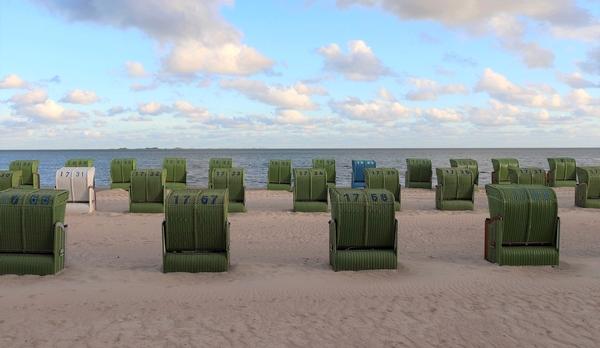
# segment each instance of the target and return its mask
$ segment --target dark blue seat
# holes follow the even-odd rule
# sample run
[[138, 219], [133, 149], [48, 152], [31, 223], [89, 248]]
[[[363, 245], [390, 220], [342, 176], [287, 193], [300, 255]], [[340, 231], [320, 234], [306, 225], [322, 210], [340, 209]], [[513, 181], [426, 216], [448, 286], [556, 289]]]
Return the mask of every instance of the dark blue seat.
[[376, 162], [373, 160], [352, 160], [352, 179], [351, 188], [365, 188], [365, 182], [364, 169], [369, 168], [376, 168]]

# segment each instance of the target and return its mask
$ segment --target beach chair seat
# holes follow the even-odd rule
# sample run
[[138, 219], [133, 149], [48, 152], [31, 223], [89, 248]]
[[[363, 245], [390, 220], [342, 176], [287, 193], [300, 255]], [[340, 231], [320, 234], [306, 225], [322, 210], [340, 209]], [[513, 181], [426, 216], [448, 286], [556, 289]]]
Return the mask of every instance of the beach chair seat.
[[440, 210], [474, 210], [475, 180], [475, 176], [472, 170], [466, 167], [456, 167], [454, 168], [436, 168], [437, 181], [436, 190], [436, 208]]
[[376, 162], [372, 160], [352, 160], [352, 175], [351, 188], [365, 188], [366, 184], [365, 183], [365, 175], [364, 170], [370, 168], [376, 168]]
[[575, 205], [579, 207], [588, 208], [600, 208], [600, 167], [578, 167], [576, 169], [578, 181], [575, 191]]
[[0, 191], [12, 188], [18, 188], [21, 182], [21, 178], [22, 172], [19, 170], [12, 171], [10, 170], [0, 171]]
[[236, 167], [232, 168], [216, 168], [211, 171], [211, 189], [228, 189], [228, 211], [233, 213], [242, 212], [246, 212], [245, 189], [245, 172], [243, 168]]
[[324, 169], [302, 168], [294, 168], [293, 203], [293, 210], [296, 212], [328, 212], [327, 175]]
[[490, 218], [486, 219], [485, 226], [485, 248], [484, 256], [486, 260], [501, 265], [559, 265], [560, 220], [558, 214], [558, 204], [556, 195], [553, 189], [544, 186], [534, 185], [502, 185], [495, 184], [485, 186], [489, 204]]
[[166, 189], [174, 190], [185, 189], [187, 186], [187, 160], [184, 158], [165, 158], [163, 161], [163, 169], [165, 169], [167, 173], [166, 182]]
[[40, 188], [39, 160], [18, 160], [12, 161], [9, 165], [9, 171], [21, 171], [21, 177], [19, 187], [25, 188], [36, 189]]
[[330, 264], [334, 271], [352, 271], [376, 269], [397, 269], [397, 222], [395, 218], [394, 197], [392, 193], [383, 189], [369, 189], [331, 188], [330, 193], [332, 206], [329, 227]]
[[571, 158], [561, 157], [563, 158], [548, 158], [549, 168], [550, 168], [547, 174], [547, 182], [548, 186], [555, 187], [575, 187], [577, 183], [576, 163], [575, 159]]
[[321, 169], [325, 170], [326, 174], [327, 182], [328, 186], [331, 187], [336, 185], [336, 163], [335, 159], [312, 159], [312, 169]]
[[394, 197], [394, 207], [395, 211], [401, 211], [401, 188], [399, 172], [396, 168], [367, 168], [364, 170], [365, 188], [370, 189], [385, 189], [392, 193]]
[[410, 188], [415, 188], [432, 189], [432, 167], [431, 160], [427, 159], [409, 158], [405, 160], [407, 164], [407, 169], [405, 175], [405, 187]]
[[517, 168], [509, 168], [509, 179], [512, 185], [513, 184], [538, 185], [546, 185], [546, 174], [544, 169], [535, 167], [528, 167], [526, 168], [522, 167]]
[[65, 257], [65, 236], [66, 232], [64, 223], [66, 202], [68, 198], [68, 192], [63, 190], [33, 189], [9, 189], [0, 192], [0, 274], [19, 274], [46, 275], [59, 273], [64, 267]]
[[94, 161], [95, 160], [91, 159], [75, 158], [77, 159], [68, 159], [65, 163], [64, 167], [93, 167], [94, 165]]
[[228, 189], [185, 189], [171, 191], [167, 198], [165, 209], [165, 219], [163, 223], [163, 272], [226, 272], [229, 267], [229, 234], [230, 224], [228, 220]]
[[233, 162], [232, 158], [211, 158], [209, 161], [209, 169], [208, 173], [209, 187], [211, 187], [211, 180], [212, 176], [211, 174], [212, 170], [219, 168], [232, 168], [233, 166]]
[[129, 190], [131, 185], [131, 174], [137, 167], [137, 163], [136, 159], [130, 158], [120, 158], [116, 159], [112, 159], [110, 166], [111, 189], [120, 189]]
[[492, 184], [511, 184], [509, 173], [509, 169], [515, 169], [519, 168], [519, 163], [517, 159], [511, 158], [495, 158], [491, 159], [493, 167], [492, 178]]
[[95, 180], [95, 167], [64, 167], [57, 170], [55, 177], [56, 185], [55, 184], [56, 189], [66, 190], [69, 193], [67, 203], [86, 203], [88, 206], [88, 212], [94, 212], [96, 205]]
[[452, 168], [467, 168], [471, 170], [473, 174], [475, 179], [474, 182], [475, 185], [479, 185], [479, 172], [478, 163], [476, 160], [472, 159], [450, 159], [449, 161]]
[[131, 172], [131, 187], [129, 192], [130, 200], [130, 213], [164, 213], [164, 205], [166, 177], [166, 169], [160, 169], [137, 169]]
[[292, 169], [291, 160], [270, 160], [268, 170], [268, 177], [267, 190], [280, 190], [291, 191]]

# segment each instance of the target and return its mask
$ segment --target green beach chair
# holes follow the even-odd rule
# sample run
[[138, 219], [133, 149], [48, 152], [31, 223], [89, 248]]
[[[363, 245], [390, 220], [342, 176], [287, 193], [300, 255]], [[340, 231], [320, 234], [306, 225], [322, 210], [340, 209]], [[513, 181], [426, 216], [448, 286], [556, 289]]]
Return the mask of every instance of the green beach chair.
[[395, 211], [401, 211], [401, 189], [399, 171], [394, 168], [366, 168], [363, 170], [364, 176], [365, 189], [385, 189], [392, 193], [394, 197], [394, 207]]
[[449, 160], [451, 168], [466, 168], [470, 169], [473, 173], [475, 179], [474, 183], [475, 185], [479, 185], [479, 174], [478, 163], [476, 160], [472, 159], [451, 159]]
[[312, 159], [312, 169], [322, 169], [326, 171], [327, 181], [328, 186], [336, 186], [336, 163], [335, 159]]
[[70, 159], [65, 162], [64, 168], [65, 167], [93, 167], [94, 165], [94, 160], [92, 159]]
[[544, 186], [534, 185], [502, 185], [495, 184], [485, 186], [489, 204], [490, 218], [486, 219], [485, 226], [485, 251], [484, 256], [486, 260], [501, 265], [559, 265], [559, 259], [560, 221], [558, 215], [558, 203], [556, 195], [553, 189]]
[[21, 171], [19, 170], [14, 171], [6, 170], [4, 171], [0, 171], [0, 191], [1, 191], [12, 188], [18, 188], [21, 182]]
[[63, 190], [33, 189], [8, 189], [0, 193], [0, 274], [19, 274], [46, 275], [59, 273], [64, 267], [65, 261], [65, 228], [64, 221], [68, 192]]
[[515, 169], [519, 168], [519, 163], [517, 159], [511, 158], [493, 158], [491, 160], [493, 165], [492, 180], [492, 184], [509, 184], [511, 183], [509, 175], [509, 169], [511, 168]]
[[331, 188], [330, 193], [332, 206], [329, 227], [330, 264], [334, 271], [353, 271], [375, 269], [397, 269], [397, 232], [398, 224], [395, 218], [394, 197], [392, 193], [386, 190], [376, 189]]
[[548, 186], [555, 187], [575, 187], [577, 184], [576, 161], [572, 158], [548, 158], [549, 168], [547, 179]]
[[21, 179], [19, 187], [25, 188], [38, 189], [40, 188], [39, 161], [37, 160], [18, 160], [12, 161], [9, 165], [9, 171], [21, 171]]
[[232, 168], [233, 166], [233, 162], [232, 158], [211, 158], [209, 161], [209, 169], [208, 173], [209, 187], [211, 187], [211, 174], [214, 169], [221, 168]]
[[324, 169], [304, 168], [294, 168], [293, 205], [293, 210], [296, 212], [328, 212], [327, 175]]
[[137, 167], [137, 163], [136, 159], [130, 158], [119, 158], [112, 160], [110, 165], [111, 189], [120, 189], [129, 190], [131, 185], [131, 174]]
[[513, 184], [538, 185], [546, 185], [546, 175], [545, 170], [541, 168], [531, 167], [526, 168], [521, 167], [517, 168], [508, 168], [510, 183]]
[[246, 212], [245, 199], [245, 172], [243, 168], [236, 167], [234, 168], [216, 168], [211, 171], [211, 189], [227, 189], [229, 198], [228, 207], [228, 211], [233, 213], [242, 212]]
[[439, 210], [474, 210], [475, 191], [476, 187], [475, 182], [475, 176], [472, 170], [466, 167], [456, 167], [454, 168], [436, 168], [437, 181], [436, 190], [436, 208]]
[[270, 160], [268, 170], [268, 177], [267, 190], [280, 190], [291, 191], [291, 183], [292, 169], [291, 160]]
[[600, 208], [600, 167], [577, 167], [576, 171], [577, 173], [578, 183], [575, 190], [575, 205], [579, 207], [588, 208]]
[[165, 158], [163, 161], [163, 169], [167, 170], [166, 184], [166, 188], [173, 190], [185, 189], [187, 186], [187, 162], [185, 158]]
[[163, 259], [163, 272], [224, 272], [228, 270], [229, 264], [229, 236], [230, 224], [228, 220], [228, 190], [198, 189], [173, 190], [167, 197], [165, 209], [165, 218], [162, 231]]
[[166, 182], [166, 169], [139, 169], [133, 171], [131, 174], [131, 187], [129, 192], [130, 198], [130, 213], [164, 213], [165, 186]]
[[432, 167], [431, 160], [427, 159], [410, 158], [406, 159], [407, 167], [405, 178], [405, 186], [408, 188], [415, 188], [432, 189]]

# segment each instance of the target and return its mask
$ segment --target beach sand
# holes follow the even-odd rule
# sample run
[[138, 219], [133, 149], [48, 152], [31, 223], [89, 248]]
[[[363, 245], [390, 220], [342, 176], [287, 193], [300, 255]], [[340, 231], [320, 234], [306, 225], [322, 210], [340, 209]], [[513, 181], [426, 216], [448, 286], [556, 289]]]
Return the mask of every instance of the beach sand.
[[126, 191], [110, 190], [98, 192], [98, 212], [89, 215], [76, 208], [68, 208], [67, 265], [63, 272], [55, 276], [0, 276], [0, 347], [139, 346], [316, 346], [323, 347], [346, 346], [482, 346], [599, 347], [600, 341], [600, 210], [574, 208], [573, 189], [561, 187], [558, 191], [561, 220], [561, 261], [559, 267], [500, 267], [483, 260], [483, 225], [488, 213], [484, 190], [477, 192], [476, 212], [444, 212], [435, 210], [434, 191], [402, 189], [402, 211], [396, 214], [399, 221], [399, 268], [394, 271], [333, 272], [328, 264], [328, 213], [292, 213], [292, 193], [251, 190], [247, 192], [248, 214], [231, 214], [231, 267], [229, 272], [220, 274], [162, 274], [161, 269], [161, 214], [129, 214]]

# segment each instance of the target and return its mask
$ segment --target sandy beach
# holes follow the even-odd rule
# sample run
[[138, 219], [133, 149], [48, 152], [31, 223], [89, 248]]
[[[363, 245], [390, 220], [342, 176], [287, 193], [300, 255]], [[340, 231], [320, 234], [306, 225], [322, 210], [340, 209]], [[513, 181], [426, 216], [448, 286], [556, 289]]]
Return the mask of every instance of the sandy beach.
[[292, 213], [292, 193], [251, 190], [247, 192], [248, 214], [230, 214], [232, 267], [229, 272], [220, 274], [162, 274], [161, 269], [161, 214], [129, 214], [126, 191], [108, 190], [98, 192], [98, 212], [86, 215], [73, 207], [68, 208], [67, 262], [65, 270], [56, 276], [0, 276], [0, 347], [140, 346], [323, 346], [486, 346], [597, 347], [600, 341], [600, 297], [600, 215], [597, 210], [574, 208], [572, 188], [557, 189], [561, 221], [561, 259], [559, 267], [500, 267], [483, 260], [483, 223], [488, 214], [485, 193], [481, 189], [476, 196], [476, 212], [444, 212], [435, 210], [434, 191], [402, 189], [402, 211], [396, 214], [399, 221], [399, 268], [395, 271], [333, 272], [328, 264], [328, 213]]

